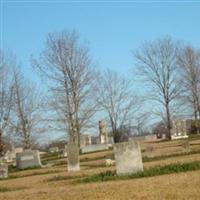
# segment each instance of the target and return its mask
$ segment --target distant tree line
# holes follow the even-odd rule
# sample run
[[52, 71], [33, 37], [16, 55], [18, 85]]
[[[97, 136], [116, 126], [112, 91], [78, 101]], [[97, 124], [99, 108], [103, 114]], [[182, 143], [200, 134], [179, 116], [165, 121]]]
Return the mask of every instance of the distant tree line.
[[[4, 150], [3, 136], [12, 133], [11, 137], [22, 141], [25, 148], [31, 148], [36, 135], [48, 131], [54, 133], [58, 130], [64, 131], [68, 136], [70, 141], [77, 143], [80, 147], [80, 137], [84, 130], [92, 127], [97, 113], [101, 113], [109, 122], [109, 126], [114, 137], [118, 139], [120, 134], [119, 128], [128, 125], [134, 125], [140, 134], [144, 134], [146, 125], [153, 114], [159, 115], [163, 122], [160, 126], [166, 129], [167, 138], [171, 140], [171, 122], [177, 113], [181, 114], [186, 111], [191, 114], [195, 120], [200, 119], [200, 50], [184, 43], [176, 41], [169, 37], [160, 38], [153, 41], [143, 43], [139, 49], [133, 52], [133, 58], [135, 62], [133, 77], [138, 76], [141, 80], [140, 86], [146, 93], [142, 96], [133, 89], [134, 81], [129, 78], [111, 70], [102, 71], [98, 71], [95, 65], [87, 44], [81, 42], [79, 35], [76, 31], [65, 31], [57, 33], [52, 33], [48, 35], [44, 49], [38, 57], [30, 59], [33, 69], [41, 79], [41, 83], [44, 84], [47, 90], [41, 91], [35, 82], [28, 81], [20, 67], [17, 60], [13, 55], [0, 51], [0, 155]], [[144, 109], [146, 102], [154, 102], [157, 108], [150, 111]]]

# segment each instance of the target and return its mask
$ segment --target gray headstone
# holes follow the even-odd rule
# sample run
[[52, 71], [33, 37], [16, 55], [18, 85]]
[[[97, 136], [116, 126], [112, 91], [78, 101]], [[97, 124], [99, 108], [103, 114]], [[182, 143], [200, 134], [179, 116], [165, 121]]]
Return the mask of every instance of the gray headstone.
[[94, 145], [89, 145], [82, 148], [81, 149], [81, 153], [87, 153], [99, 151], [108, 150], [109, 149], [109, 145], [107, 144], [96, 144]]
[[79, 155], [79, 150], [78, 145], [74, 142], [69, 142], [67, 146], [67, 154], [68, 166], [67, 164], [68, 168], [68, 171], [78, 171], [80, 170]]
[[7, 178], [8, 176], [8, 165], [4, 163], [0, 163], [0, 179]]
[[188, 153], [192, 150], [190, 148], [189, 140], [183, 140], [182, 145], [182, 149], [184, 153]]
[[148, 145], [146, 148], [145, 153], [147, 158], [148, 157], [149, 158], [153, 158], [154, 156], [154, 147], [152, 145]]
[[114, 144], [114, 154], [116, 162], [116, 166], [117, 174], [119, 175], [124, 174], [135, 173], [139, 171], [143, 171], [143, 166], [141, 152], [140, 148], [139, 141], [135, 141], [133, 140], [128, 142], [118, 143]]
[[50, 153], [55, 153], [59, 152], [59, 148], [57, 147], [51, 147], [49, 150]]
[[38, 150], [25, 150], [25, 151], [21, 153], [17, 153], [16, 156], [16, 167], [19, 169], [23, 169], [31, 167], [40, 167], [41, 165], [40, 159], [40, 155]]

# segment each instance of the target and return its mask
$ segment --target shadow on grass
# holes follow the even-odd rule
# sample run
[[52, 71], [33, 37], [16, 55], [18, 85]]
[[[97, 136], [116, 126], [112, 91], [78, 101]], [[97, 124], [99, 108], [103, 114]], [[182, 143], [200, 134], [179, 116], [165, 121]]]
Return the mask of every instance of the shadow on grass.
[[1, 181], [12, 179], [23, 178], [32, 176], [43, 175], [51, 174], [55, 173], [59, 173], [61, 171], [56, 170], [52, 170], [52, 171], [39, 172], [35, 172], [28, 174], [22, 175], [16, 176], [18, 175], [11, 175], [7, 178], [1, 179], [0, 180]]
[[192, 162], [190, 163], [178, 164], [174, 164], [158, 167], [147, 169], [142, 172], [135, 173], [133, 174], [121, 175], [117, 175], [115, 171], [108, 171], [98, 174], [88, 177], [82, 179], [77, 181], [77, 183], [83, 183], [98, 182], [116, 180], [123, 180], [137, 178], [149, 177], [161, 175], [176, 173], [183, 172], [198, 170], [200, 170], [200, 162]]
[[200, 150], [195, 150], [197, 151], [186, 152], [173, 154], [160, 156], [152, 157], [154, 158], [144, 157], [142, 158], [143, 162], [148, 162], [161, 160], [173, 157], [185, 156], [189, 155], [198, 154], [200, 153]]
[[86, 177], [86, 175], [82, 175], [72, 176], [74, 175], [64, 176], [57, 175], [55, 176], [45, 180], [45, 182], [49, 182], [60, 181], [67, 180], [78, 179]]
[[7, 192], [15, 191], [19, 190], [28, 189], [24, 187], [10, 188], [4, 187], [0, 187], [0, 193]]

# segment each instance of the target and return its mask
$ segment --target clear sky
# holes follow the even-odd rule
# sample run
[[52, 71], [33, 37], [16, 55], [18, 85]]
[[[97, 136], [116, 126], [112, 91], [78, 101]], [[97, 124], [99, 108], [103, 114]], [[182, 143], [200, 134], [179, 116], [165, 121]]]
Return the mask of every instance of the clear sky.
[[200, 47], [200, 1], [174, 1], [146, 1], [94, 1], [65, 1], [53, 0], [45, 1], [33, 0], [19, 1], [1, 0], [1, 49], [14, 52], [22, 63], [26, 73], [31, 79], [30, 70], [31, 68], [29, 63], [30, 55], [38, 56], [39, 52], [43, 49], [46, 36], [49, 32], [60, 31], [64, 29], [75, 29], [79, 31], [81, 38], [90, 44], [91, 53], [99, 68], [111, 68], [123, 73], [128, 72], [135, 63], [131, 54], [131, 50], [137, 49], [144, 40], [149, 40], [168, 35], [178, 39], [186, 41], [197, 47]]
[[200, 48], [200, 1], [175, 2], [171, 1], [87, 1], [71, 1], [51, 0], [47, 1], [31, 0], [22, 1], [14, 0], [0, 0], [1, 4], [0, 15], [0, 31], [1, 35], [0, 46], [2, 50], [14, 52], [23, 65], [25, 75], [31, 79], [37, 80], [31, 71], [30, 60], [31, 55], [37, 57], [42, 50], [45, 44], [45, 39], [48, 33], [58, 31], [65, 29], [75, 29], [79, 31], [82, 40], [89, 42], [91, 53], [99, 69], [110, 68], [122, 73], [132, 75], [130, 72], [134, 65], [134, 60], [131, 51], [137, 49], [144, 40], [149, 40], [168, 35], [180, 40], [188, 42], [195, 46]]

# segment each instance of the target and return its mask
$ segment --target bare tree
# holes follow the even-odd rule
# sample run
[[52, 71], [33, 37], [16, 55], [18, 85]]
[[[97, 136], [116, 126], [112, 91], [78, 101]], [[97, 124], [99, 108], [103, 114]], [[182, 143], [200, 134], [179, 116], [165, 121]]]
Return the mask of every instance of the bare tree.
[[167, 37], [162, 39], [158, 39], [152, 42], [147, 42], [142, 46], [140, 50], [135, 52], [134, 55], [137, 62], [137, 68], [141, 76], [143, 81], [148, 85], [146, 86], [150, 89], [148, 92], [148, 98], [157, 102], [162, 105], [165, 110], [165, 116], [168, 132], [167, 136], [169, 140], [171, 137], [171, 126], [172, 114], [171, 109], [177, 98], [180, 94], [180, 84], [177, 84], [177, 74], [176, 57], [178, 52], [178, 48], [176, 44], [171, 38]]
[[180, 68], [181, 81], [184, 88], [183, 97], [186, 103], [189, 103], [193, 110], [193, 114], [196, 124], [197, 131], [199, 134], [198, 125], [198, 117], [200, 120], [200, 51], [195, 49], [190, 46], [183, 47], [180, 53], [177, 57], [177, 63]]
[[36, 134], [44, 132], [44, 129], [42, 128], [41, 115], [41, 97], [39, 92], [33, 84], [33, 83], [26, 81], [21, 72], [18, 66], [17, 67], [13, 67], [14, 89], [14, 107], [12, 110], [12, 117], [9, 121], [12, 127], [12, 131], [23, 140], [24, 148], [29, 150], [32, 146], [32, 142], [33, 138]]
[[147, 112], [142, 112], [144, 113], [138, 113], [138, 115], [134, 118], [135, 120], [135, 122], [138, 134], [140, 135], [144, 135], [148, 133], [148, 131], [146, 130], [148, 130], [147, 126], [149, 125], [149, 121], [151, 116], [151, 113]]
[[33, 65], [44, 78], [46, 78], [47, 83], [52, 96], [51, 97], [51, 107], [58, 114], [54, 121], [60, 121], [66, 128], [66, 132], [70, 135], [70, 140], [75, 141], [80, 145], [80, 136], [82, 128], [86, 127], [88, 123], [93, 115], [95, 111], [95, 105], [92, 101], [93, 83], [93, 71], [91, 67], [92, 62], [90, 56], [88, 47], [84, 45], [79, 42], [79, 35], [74, 31], [64, 31], [57, 33], [49, 34], [47, 40], [46, 47], [38, 60], [33, 60]]
[[123, 126], [129, 124], [134, 116], [139, 107], [139, 100], [137, 96], [133, 94], [131, 82], [125, 77], [119, 75], [115, 72], [108, 69], [105, 73], [101, 74], [98, 78], [98, 82], [96, 90], [97, 94], [97, 101], [100, 107], [106, 112], [110, 122], [110, 124], [114, 138], [115, 140], [115, 133], [117, 136], [118, 132], [118, 129]]
[[4, 151], [4, 148], [3, 135], [5, 132], [9, 124], [8, 123], [8, 119], [10, 116], [10, 112], [13, 104], [12, 99], [13, 95], [12, 78], [10, 75], [10, 68], [12, 64], [14, 64], [13, 58], [6, 55], [1, 51], [0, 52], [0, 156], [2, 156]]
[[193, 112], [194, 118], [195, 120], [200, 119], [200, 51], [196, 50], [189, 46], [187, 46], [182, 49], [180, 53], [177, 57], [177, 63], [180, 68], [181, 76], [181, 81], [184, 86], [184, 90], [185, 98], [189, 104], [193, 107]]

